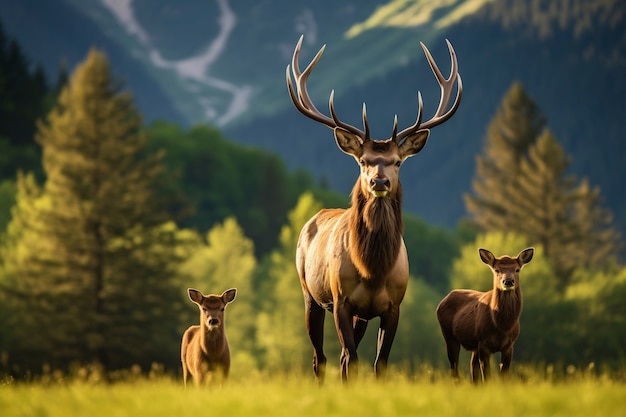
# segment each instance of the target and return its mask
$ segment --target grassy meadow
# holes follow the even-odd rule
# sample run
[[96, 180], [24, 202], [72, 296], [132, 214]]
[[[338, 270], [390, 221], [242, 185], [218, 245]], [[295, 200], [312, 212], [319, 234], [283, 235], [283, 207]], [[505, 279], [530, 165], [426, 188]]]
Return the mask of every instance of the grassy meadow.
[[466, 374], [460, 382], [451, 381], [445, 372], [424, 371], [421, 375], [409, 376], [405, 373], [391, 370], [385, 381], [375, 381], [369, 369], [362, 369], [357, 381], [346, 385], [340, 384], [336, 369], [329, 369], [326, 383], [320, 387], [315, 383], [312, 374], [284, 375], [270, 375], [266, 373], [254, 373], [250, 375], [233, 375], [228, 382], [216, 387], [190, 387], [185, 390], [180, 379], [163, 375], [151, 377], [132, 375], [106, 383], [93, 376], [68, 379], [53, 374], [30, 383], [6, 381], [0, 386], [0, 413], [3, 417], [32, 416], [52, 417], [97, 416], [109, 417], [128, 416], [172, 417], [208, 415], [217, 416], [436, 416], [499, 416], [566, 416], [603, 417], [626, 416], [626, 382], [622, 375], [608, 375], [570, 369], [559, 375], [522, 369], [508, 380], [493, 379], [488, 385], [476, 386], [469, 383]]

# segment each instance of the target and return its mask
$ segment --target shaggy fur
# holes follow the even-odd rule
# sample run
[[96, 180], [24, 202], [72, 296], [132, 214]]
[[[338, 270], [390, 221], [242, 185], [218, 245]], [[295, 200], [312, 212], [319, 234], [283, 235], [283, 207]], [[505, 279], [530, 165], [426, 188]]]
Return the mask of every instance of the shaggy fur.
[[350, 215], [350, 254], [352, 261], [362, 277], [371, 281], [376, 277], [382, 277], [394, 266], [402, 244], [403, 225], [402, 220], [402, 191], [399, 183], [394, 197], [386, 198], [375, 198], [363, 192], [358, 181], [352, 191], [352, 205], [353, 209]]

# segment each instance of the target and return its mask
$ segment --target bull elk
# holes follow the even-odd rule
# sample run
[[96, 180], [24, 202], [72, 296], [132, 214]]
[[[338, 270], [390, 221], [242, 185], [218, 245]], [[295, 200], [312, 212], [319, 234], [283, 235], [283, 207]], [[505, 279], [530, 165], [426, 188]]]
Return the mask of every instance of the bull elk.
[[437, 308], [437, 315], [447, 349], [447, 354], [450, 364], [452, 377], [458, 380], [458, 363], [461, 346], [472, 352], [470, 363], [470, 379], [474, 382], [478, 382], [479, 374], [482, 382], [486, 381], [490, 374], [490, 357], [493, 353], [501, 352], [500, 372], [504, 375], [508, 373], [512, 359], [514, 344], [520, 332], [520, 318], [522, 306], [522, 294], [519, 279], [520, 269], [531, 260], [534, 254], [534, 248], [527, 248], [514, 257], [506, 256], [496, 257], [488, 250], [479, 248], [479, 255], [482, 261], [489, 266], [493, 274], [493, 289], [487, 292], [471, 290], [453, 290], [441, 301]]
[[215, 378], [224, 380], [228, 377], [230, 366], [230, 351], [225, 332], [224, 315], [226, 305], [233, 301], [236, 295], [236, 289], [233, 288], [225, 291], [220, 295], [210, 294], [205, 296], [199, 291], [189, 287], [188, 292], [189, 297], [198, 307], [200, 311], [200, 325], [195, 325], [188, 328], [183, 335], [181, 346], [181, 358], [184, 383], [186, 387], [189, 374], [193, 377], [194, 382], [198, 386]]
[[[320, 384], [324, 379], [326, 359], [323, 349], [323, 331], [326, 310], [333, 313], [336, 329], [342, 348], [340, 360], [341, 377], [344, 382], [357, 375], [357, 348], [366, 330], [369, 320], [380, 316], [380, 323], [374, 371], [377, 378], [384, 374], [399, 320], [400, 304], [405, 294], [409, 275], [407, 253], [403, 239], [402, 206], [402, 190], [399, 178], [399, 169], [404, 160], [420, 151], [424, 146], [432, 128], [447, 121], [456, 111], [460, 103], [462, 88], [455, 52], [450, 42], [446, 41], [452, 61], [450, 77], [445, 79], [425, 45], [421, 44], [431, 68], [441, 88], [441, 99], [436, 113], [430, 120], [422, 122], [422, 98], [419, 92], [417, 118], [414, 124], [399, 132], [396, 116], [391, 137], [386, 140], [373, 140], [370, 136], [365, 104], [362, 111], [363, 130], [340, 121], [334, 108], [334, 90], [330, 93], [329, 105], [330, 117], [323, 114], [315, 107], [307, 91], [307, 79], [324, 51], [325, 44], [317, 53], [305, 70], [301, 72], [298, 62], [303, 36], [294, 49], [291, 66], [287, 65], [286, 78], [289, 93], [294, 106], [306, 116], [332, 129], [339, 149], [354, 158], [360, 167], [360, 174], [351, 192], [351, 203], [349, 209], [323, 209], [310, 219], [301, 230], [297, 246], [296, 265], [304, 296], [306, 328], [314, 349], [313, 370]], [[454, 86], [458, 81], [458, 89], [453, 105], [448, 109]], [[295, 88], [290, 74], [295, 78]]]

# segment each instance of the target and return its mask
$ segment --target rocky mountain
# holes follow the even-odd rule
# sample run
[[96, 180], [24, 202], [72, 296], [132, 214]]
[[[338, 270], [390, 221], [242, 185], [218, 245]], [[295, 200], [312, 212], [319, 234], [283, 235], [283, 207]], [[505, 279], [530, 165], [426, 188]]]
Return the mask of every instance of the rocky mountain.
[[305, 66], [324, 43], [328, 46], [308, 82], [311, 95], [321, 110], [325, 112], [330, 91], [335, 90], [335, 106], [342, 120], [359, 126], [362, 103], [366, 102], [373, 138], [388, 138], [396, 113], [401, 128], [413, 123], [417, 109], [417, 90], [422, 91], [426, 118], [433, 114], [439, 102], [439, 90], [418, 42], [426, 43], [444, 74], [448, 73], [451, 63], [444, 39], [450, 39], [456, 51], [464, 87], [462, 103], [454, 118], [434, 130], [424, 151], [407, 162], [402, 171], [406, 209], [437, 225], [454, 226], [464, 214], [462, 195], [470, 191], [476, 153], [481, 153], [486, 127], [511, 84], [519, 80], [547, 117], [549, 127], [572, 157], [572, 173], [600, 187], [621, 231], [626, 232], [626, 23], [626, 2], [615, 0], [447, 0], [301, 0], [216, 1], [131, 0], [0, 0], [0, 16], [6, 32], [18, 40], [32, 61], [42, 63], [53, 80], [63, 62], [70, 70], [94, 46], [107, 52], [115, 72], [126, 82], [148, 122], [162, 118], [186, 125], [208, 123], [217, 125], [233, 140], [262, 147], [280, 154], [291, 168], [305, 168], [330, 187], [348, 193], [359, 171], [354, 161], [336, 149], [331, 131], [304, 117], [292, 107], [285, 84], [285, 70], [300, 35], [305, 34], [300, 65]]

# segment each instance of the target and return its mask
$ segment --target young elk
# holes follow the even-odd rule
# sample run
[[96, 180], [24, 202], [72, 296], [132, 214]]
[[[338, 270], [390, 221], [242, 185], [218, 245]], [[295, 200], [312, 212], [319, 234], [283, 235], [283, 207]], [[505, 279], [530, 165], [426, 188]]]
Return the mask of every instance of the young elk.
[[209, 382], [216, 373], [219, 378], [227, 379], [230, 367], [230, 352], [224, 326], [224, 312], [226, 305], [233, 301], [236, 295], [236, 289], [230, 289], [219, 295], [204, 295], [199, 291], [189, 287], [188, 292], [190, 300], [199, 306], [200, 314], [200, 325], [195, 325], [188, 328], [183, 335], [181, 347], [181, 358], [184, 383], [186, 387], [189, 374], [191, 374], [197, 386], [205, 382]]
[[517, 257], [502, 256], [497, 258], [487, 249], [479, 249], [479, 255], [482, 261], [490, 267], [493, 273], [493, 289], [487, 292], [457, 289], [450, 292], [440, 303], [437, 308], [437, 315], [446, 345], [452, 376], [458, 379], [458, 361], [461, 346], [471, 352], [470, 375], [472, 381], [477, 382], [479, 369], [483, 383], [489, 378], [489, 366], [490, 356], [497, 351], [501, 353], [500, 374], [507, 374], [512, 360], [514, 344], [520, 332], [519, 318], [522, 310], [522, 296], [519, 279], [521, 267], [531, 261], [535, 248], [527, 248], [519, 253]]
[[[332, 129], [338, 146], [344, 153], [352, 156], [360, 167], [360, 175], [354, 185], [351, 195], [351, 206], [347, 209], [324, 209], [311, 218], [302, 229], [297, 245], [296, 264], [304, 296], [306, 326], [314, 351], [313, 369], [319, 382], [323, 382], [326, 359], [323, 350], [325, 310], [333, 313], [337, 333], [342, 346], [341, 361], [341, 376], [343, 381], [357, 374], [357, 348], [366, 330], [369, 319], [380, 317], [375, 372], [377, 377], [384, 374], [399, 320], [400, 307], [408, 282], [408, 256], [403, 239], [402, 208], [402, 190], [399, 178], [400, 166], [405, 160], [421, 151], [425, 144], [431, 129], [445, 122], [454, 114], [460, 103], [462, 87], [455, 54], [451, 44], [447, 43], [452, 62], [450, 76], [446, 79], [439, 70], [427, 48], [422, 45], [430, 66], [440, 86], [441, 96], [438, 109], [431, 119], [422, 122], [422, 100], [419, 92], [417, 118], [414, 124], [399, 131], [396, 117], [391, 137], [385, 140], [373, 140], [370, 135], [365, 106], [362, 112], [364, 130], [340, 121], [334, 109], [334, 93], [330, 94], [329, 105], [330, 117], [321, 113], [313, 103], [307, 91], [307, 79], [324, 51], [323, 46], [304, 71], [300, 71], [298, 59], [302, 43], [302, 36], [294, 51], [291, 66], [287, 66], [286, 79], [291, 100], [297, 109], [306, 116]], [[452, 106], [447, 108], [456, 89], [456, 96]]]

